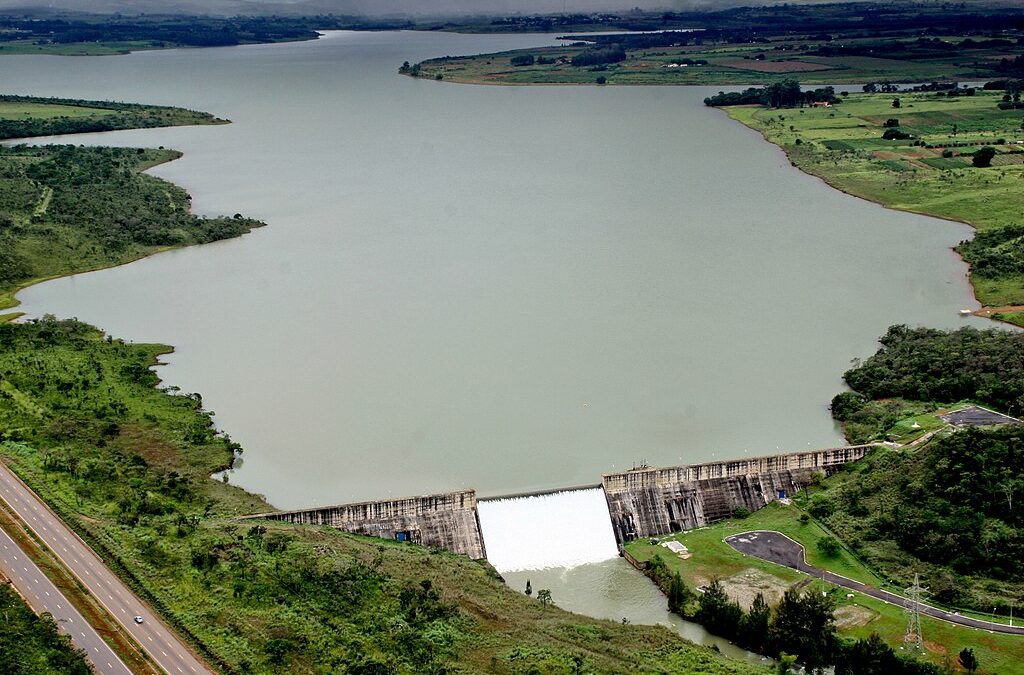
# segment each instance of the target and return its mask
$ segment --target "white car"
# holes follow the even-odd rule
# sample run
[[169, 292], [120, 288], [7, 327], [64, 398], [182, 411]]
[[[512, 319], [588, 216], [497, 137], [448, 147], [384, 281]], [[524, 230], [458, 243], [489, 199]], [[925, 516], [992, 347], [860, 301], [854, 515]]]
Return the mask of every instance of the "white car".
[[134, 620], [136, 624], [143, 624], [145, 619], [141, 616], [136, 616], [135, 615]]

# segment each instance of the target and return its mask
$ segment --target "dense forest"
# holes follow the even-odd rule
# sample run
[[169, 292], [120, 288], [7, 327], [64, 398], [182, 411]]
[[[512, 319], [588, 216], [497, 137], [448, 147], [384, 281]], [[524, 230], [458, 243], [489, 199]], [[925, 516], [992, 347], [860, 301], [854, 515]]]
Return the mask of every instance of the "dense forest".
[[896, 398], [914, 401], [952, 403], [962, 400], [974, 400], [1012, 415], [1024, 413], [1024, 333], [996, 329], [980, 330], [970, 327], [952, 331], [896, 325], [891, 327], [880, 340], [881, 346], [877, 353], [844, 374], [844, 379], [854, 391], [841, 394], [833, 400], [833, 414], [841, 421], [856, 420], [859, 412], [870, 400]]
[[[1004, 607], [1009, 594], [1024, 591], [1024, 524], [1018, 502], [1024, 497], [1024, 426], [1013, 426], [987, 431], [972, 430], [939, 436], [915, 451], [878, 451], [856, 466], [855, 472], [843, 472], [825, 482], [827, 489], [813, 498], [809, 509], [885, 575], [906, 580], [907, 569], [915, 569], [925, 574], [934, 599], [947, 604], [983, 608]], [[832, 401], [832, 414], [843, 423], [848, 438], [854, 442], [880, 438], [883, 431], [908, 415], [969, 399], [1016, 416], [1024, 410], [1024, 333], [996, 329], [982, 330], [966, 327], [953, 331], [897, 326], [889, 328], [877, 353], [845, 373], [844, 378], [853, 390], [837, 395]]]
[[48, 615], [36, 616], [17, 593], [8, 585], [0, 580], [0, 673], [7, 675], [50, 675], [54, 673], [65, 675], [88, 675], [92, 670], [81, 652], [73, 647], [68, 637], [58, 633], [56, 622]]
[[101, 555], [214, 663], [232, 672], [444, 673], [457, 664], [459, 672], [684, 672], [753, 674], [759, 670], [690, 644], [663, 627], [624, 625], [572, 615], [507, 588], [487, 564], [419, 546], [270, 521], [238, 520], [237, 515], [272, 510], [262, 499], [208, 476], [229, 464], [241, 448], [213, 428], [200, 396], [159, 389], [151, 364], [167, 347], [123, 343], [77, 321], [46, 318], [26, 324], [0, 324], [0, 453]]
[[140, 171], [178, 156], [175, 151], [76, 146], [0, 147], [0, 292], [9, 291], [32, 279], [125, 262], [165, 247], [204, 243], [237, 236], [263, 223], [237, 215], [233, 217], [203, 218], [190, 213], [190, 198], [183, 189]]
[[865, 639], [843, 639], [837, 633], [835, 596], [812, 589], [789, 588], [775, 606], [770, 606], [760, 592], [756, 595], [749, 609], [743, 609], [738, 602], [730, 599], [720, 581], [714, 579], [698, 593], [687, 587], [679, 572], [671, 572], [659, 554], [646, 564], [645, 574], [655, 582], [667, 596], [669, 609], [687, 619], [701, 624], [713, 634], [724, 637], [747, 650], [777, 659], [780, 664], [797, 662], [812, 673], [821, 672], [830, 666], [843, 675], [939, 675], [940, 668], [912, 656], [899, 654], [875, 635]]
[[317, 28], [341, 27], [344, 23], [330, 17], [289, 18], [277, 17], [241, 17], [225, 18], [190, 16], [77, 16], [30, 18], [10, 16], [0, 19], [0, 43], [27, 40], [40, 44], [60, 44], [98, 42], [147, 42], [159, 47], [186, 46], [198, 47], [315, 39]]
[[836, 93], [834, 87], [829, 86], [804, 91], [796, 80], [784, 80], [764, 87], [751, 87], [739, 92], [722, 92], [704, 99], [705, 105], [715, 107], [758, 104], [775, 108], [803, 106], [818, 102], [827, 102], [831, 104], [839, 104], [842, 100]]
[[138, 128], [146, 128], [200, 124], [215, 124], [227, 122], [208, 113], [163, 106], [154, 106], [120, 102], [8, 95], [0, 95], [0, 113], [13, 104], [23, 104], [27, 109], [30, 105], [74, 107], [74, 115], [57, 114], [53, 115], [0, 116], [0, 140], [65, 134], [98, 132]]
[[980, 278], [991, 279], [1007, 279], [1024, 276], [1024, 223], [995, 229], [977, 231], [973, 239], [961, 243], [956, 249], [971, 266], [971, 274]]
[[[1024, 519], [1019, 505], [1024, 496], [1024, 427], [1014, 426], [987, 431], [969, 430], [935, 439], [918, 450], [878, 450], [850, 471], [841, 473], [824, 483], [825, 489], [812, 497], [808, 510], [832, 529], [875, 568], [892, 577], [905, 580], [911, 571], [920, 571], [933, 599], [946, 604], [989, 610], [996, 606], [1005, 615], [1009, 597], [1024, 590], [1024, 569], [1019, 562], [1024, 556]], [[1004, 582], [994, 585], [989, 579]]]

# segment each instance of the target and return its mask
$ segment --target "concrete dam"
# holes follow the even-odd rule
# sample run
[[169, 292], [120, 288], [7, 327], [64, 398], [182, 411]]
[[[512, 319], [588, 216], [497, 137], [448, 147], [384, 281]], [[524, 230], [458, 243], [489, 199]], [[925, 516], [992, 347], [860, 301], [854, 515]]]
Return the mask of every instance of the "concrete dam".
[[440, 547], [475, 559], [487, 558], [478, 518], [475, 491], [468, 491], [321, 507], [305, 510], [284, 511], [253, 515], [247, 517], [333, 527], [352, 533], [414, 543], [429, 547]]
[[[753, 511], [782, 496], [792, 495], [810, 483], [815, 472], [829, 476], [845, 464], [863, 458], [875, 445], [858, 445], [674, 467], [636, 469], [603, 475], [601, 484], [479, 499], [473, 490], [251, 515], [246, 517], [332, 527], [353, 533], [441, 548], [476, 559], [489, 557], [485, 541], [490, 535], [498, 569], [515, 569], [518, 550], [526, 538], [546, 537], [545, 548], [575, 537], [605, 537], [610, 524], [617, 545], [633, 539], [691, 529], [731, 517], [737, 507]], [[531, 522], [516, 524], [507, 507], [535, 503], [521, 518]], [[561, 533], [551, 527], [558, 519], [565, 524]], [[486, 514], [482, 528], [480, 509]], [[552, 509], [569, 512], [553, 515]]]
[[604, 475], [602, 483], [617, 542], [621, 544], [632, 539], [693, 529], [730, 517], [738, 507], [754, 511], [776, 499], [793, 494], [810, 483], [814, 473], [829, 475], [845, 464], [863, 458], [874, 445], [861, 445], [679, 467], [642, 469]]

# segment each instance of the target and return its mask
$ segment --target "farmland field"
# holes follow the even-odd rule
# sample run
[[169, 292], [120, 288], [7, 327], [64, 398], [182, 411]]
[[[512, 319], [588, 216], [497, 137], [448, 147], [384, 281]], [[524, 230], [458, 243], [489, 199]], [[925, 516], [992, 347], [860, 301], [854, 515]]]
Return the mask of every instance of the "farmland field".
[[[958, 54], [928, 58], [886, 58], [852, 54], [822, 55], [817, 44], [780, 38], [767, 45], [763, 43], [714, 44], [682, 44], [664, 47], [626, 49], [626, 60], [595, 68], [573, 66], [570, 59], [588, 48], [581, 42], [572, 46], [525, 49], [498, 53], [436, 58], [421, 62], [418, 74], [422, 77], [463, 83], [486, 84], [593, 84], [602, 76], [607, 84], [668, 85], [733, 85], [770, 83], [798, 73], [803, 84], [836, 84], [886, 81], [893, 82], [919, 82], [939, 80], [981, 80], [995, 77], [993, 68], [1000, 58], [1016, 56], [1020, 48], [973, 50], [968, 58]], [[513, 57], [533, 55], [538, 61], [528, 66], [512, 66]], [[672, 67], [687, 59], [704, 63]], [[864, 40], [852, 39], [845, 44], [855, 46]], [[956, 37], [943, 38], [955, 41]]]

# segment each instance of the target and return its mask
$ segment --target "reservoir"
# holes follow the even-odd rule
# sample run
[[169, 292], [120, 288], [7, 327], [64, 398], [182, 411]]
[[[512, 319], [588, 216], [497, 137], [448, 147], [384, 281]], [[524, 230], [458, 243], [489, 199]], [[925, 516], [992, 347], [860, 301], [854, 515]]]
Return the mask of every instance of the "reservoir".
[[[268, 227], [236, 240], [162, 254], [124, 267], [47, 282], [20, 293], [24, 312], [78, 317], [126, 339], [175, 345], [160, 373], [166, 384], [201, 393], [218, 424], [245, 447], [244, 463], [229, 478], [285, 509], [475, 487], [481, 496], [599, 482], [600, 474], [638, 464], [668, 465], [841, 444], [827, 407], [852, 359], [874, 353], [877, 338], [893, 322], [947, 328], [981, 320], [956, 315], [961, 308], [975, 307], [962, 263], [949, 248], [971, 234], [967, 226], [893, 211], [842, 194], [791, 168], [781, 151], [701, 101], [718, 88], [466, 86], [397, 76], [402, 61], [553, 43], [552, 36], [334, 32], [315, 42], [139, 53], [112, 57], [4, 56], [5, 92], [178, 105], [232, 119], [233, 125], [81, 135], [63, 142], [177, 148], [186, 156], [152, 172], [189, 189], [198, 214], [242, 213], [268, 221]], [[613, 561], [546, 573], [556, 602], [570, 609], [623, 616], [604, 590], [570, 601], [573, 579], [624, 594], [623, 583], [648, 583]], [[525, 583], [522, 563], [509, 566], [510, 583]]]

